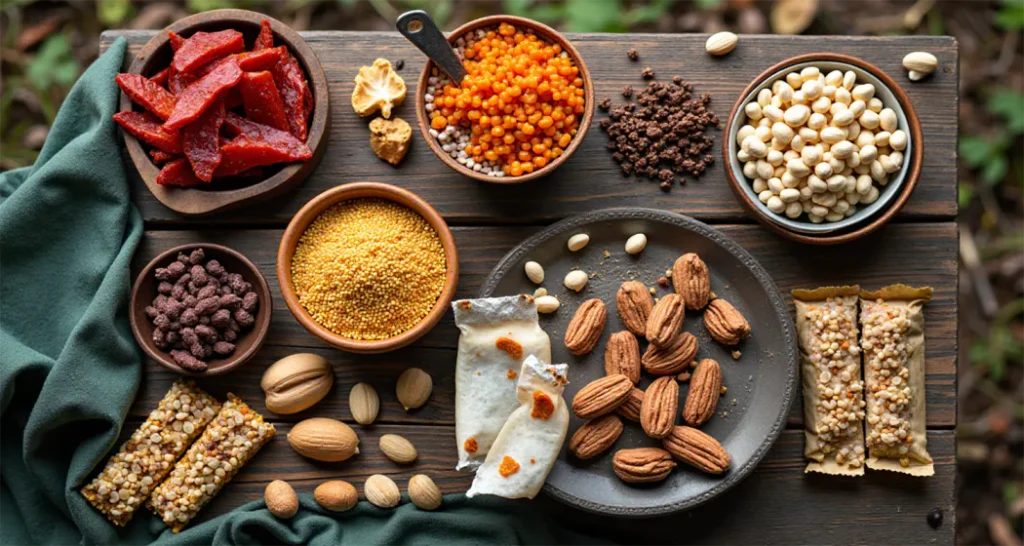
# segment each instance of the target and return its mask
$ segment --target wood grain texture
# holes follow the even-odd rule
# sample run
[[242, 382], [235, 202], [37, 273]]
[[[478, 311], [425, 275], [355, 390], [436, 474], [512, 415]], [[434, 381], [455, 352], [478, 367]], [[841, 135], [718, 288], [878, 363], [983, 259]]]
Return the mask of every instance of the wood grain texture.
[[[353, 181], [385, 181], [410, 189], [431, 203], [450, 222], [463, 225], [474, 223], [542, 223], [577, 213], [612, 206], [645, 206], [685, 213], [705, 221], [724, 222], [749, 221], [728, 186], [719, 161], [701, 179], [663, 194], [654, 182], [622, 178], [605, 147], [606, 137], [594, 126], [579, 149], [556, 173], [544, 179], [520, 185], [483, 184], [453, 172], [438, 160], [423, 141], [415, 142], [401, 168], [396, 169], [376, 158], [368, 145], [367, 120], [358, 118], [349, 105], [353, 79], [359, 68], [377, 57], [406, 60], [406, 68], [400, 73], [413, 94], [424, 57], [396, 32], [306, 32], [301, 34], [318, 56], [328, 75], [331, 104], [330, 151], [310, 178], [301, 187], [275, 201], [202, 220], [189, 220], [162, 206], [137, 178], [133, 182], [134, 199], [147, 222], [180, 222], [282, 226], [307, 200], [336, 184]], [[897, 219], [952, 219], [956, 214], [956, 174], [958, 45], [951, 37], [811, 37], [743, 36], [736, 50], [721, 59], [704, 54], [705, 35], [569, 35], [592, 71], [598, 101], [609, 96], [618, 104], [624, 85], [643, 86], [639, 73], [646, 65], [655, 69], [661, 82], [679, 74], [695, 85], [696, 92], [712, 94], [714, 109], [723, 119], [746, 84], [768, 66], [791, 56], [826, 49], [859, 57], [879, 66], [905, 88], [918, 112], [923, 127], [925, 144], [923, 172], [918, 187]], [[919, 83], [910, 82], [900, 64], [904, 54], [919, 49], [937, 56], [940, 68], [931, 78]], [[153, 35], [153, 31], [109, 31], [101, 35], [102, 48], [121, 35], [127, 38], [134, 54]], [[409, 97], [395, 113], [414, 124], [414, 101]], [[624, 52], [634, 46], [641, 54], [640, 62], [630, 62]], [[593, 123], [605, 117], [599, 113]]]
[[[348, 390], [362, 380], [374, 385], [382, 398], [381, 423], [454, 425], [454, 365], [458, 334], [449, 312], [432, 332], [414, 344], [396, 352], [379, 355], [354, 355], [335, 350], [304, 330], [283, 305], [275, 271], [276, 248], [282, 234], [280, 230], [251, 230], [247, 231], [150, 231], [135, 256], [136, 270], [161, 250], [186, 242], [206, 241], [227, 244], [249, 257], [265, 275], [273, 293], [275, 310], [272, 325], [263, 349], [248, 364], [226, 376], [203, 379], [200, 383], [219, 396], [230, 390], [259, 407], [263, 395], [258, 382], [264, 370], [275, 361], [294, 352], [316, 352], [334, 363], [335, 387], [322, 403], [304, 413], [283, 418], [289, 421], [315, 415], [351, 420], [347, 403]], [[718, 228], [747, 249], [767, 269], [787, 298], [791, 289], [825, 285], [859, 283], [871, 289], [898, 282], [935, 287], [935, 297], [926, 308], [927, 423], [931, 427], [953, 427], [956, 419], [956, 347], [957, 226], [950, 223], [892, 224], [863, 240], [841, 247], [818, 248], [792, 243], [752, 225], [725, 225]], [[476, 296], [491, 268], [504, 254], [537, 228], [453, 228], [460, 256], [461, 277], [456, 298]], [[419, 366], [432, 375], [435, 385], [433, 397], [427, 406], [409, 414], [399, 409], [393, 390], [398, 375], [409, 366]], [[130, 414], [144, 417], [168, 389], [177, 376], [149, 361], [145, 380]], [[799, 400], [790, 414], [789, 426], [800, 427], [803, 421]]]

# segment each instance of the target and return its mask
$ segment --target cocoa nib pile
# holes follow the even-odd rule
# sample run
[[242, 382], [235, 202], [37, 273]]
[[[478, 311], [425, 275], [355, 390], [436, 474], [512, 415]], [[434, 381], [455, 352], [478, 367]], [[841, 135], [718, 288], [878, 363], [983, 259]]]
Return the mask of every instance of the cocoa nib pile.
[[205, 371], [208, 366], [206, 360], [216, 355], [222, 358], [234, 353], [236, 341], [242, 330], [251, 328], [255, 321], [255, 314], [259, 304], [259, 296], [240, 274], [228, 272], [217, 260], [206, 261], [203, 248], [197, 248], [188, 255], [179, 252], [176, 260], [165, 267], [155, 269], [158, 295], [145, 312], [154, 326], [153, 339], [155, 347], [169, 351], [176, 363], [184, 369], [197, 372]]
[[[609, 136], [608, 148], [626, 176], [633, 174], [659, 181], [661, 190], [669, 191], [677, 176], [683, 185], [682, 175], [700, 176], [714, 161], [711, 151], [714, 139], [704, 134], [709, 127], [719, 125], [718, 116], [708, 108], [712, 99], [706, 93], [694, 99], [691, 86], [676, 75], [671, 85], [653, 81], [642, 91], [636, 94], [636, 102], [610, 108], [609, 118], [601, 121], [600, 126]], [[628, 86], [622, 94], [628, 98], [633, 92]], [[610, 103], [602, 102], [602, 110]]]

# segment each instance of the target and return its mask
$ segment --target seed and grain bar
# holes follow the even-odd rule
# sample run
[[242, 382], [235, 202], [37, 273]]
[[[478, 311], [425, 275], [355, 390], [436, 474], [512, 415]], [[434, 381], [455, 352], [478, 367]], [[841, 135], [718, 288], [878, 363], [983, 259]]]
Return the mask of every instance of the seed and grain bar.
[[109, 460], [101, 473], [81, 490], [81, 494], [97, 509], [116, 525], [123, 526], [128, 523], [156, 485], [170, 472], [173, 465], [221, 408], [217, 400], [197, 387], [193, 381], [179, 378], [145, 421]]
[[868, 449], [867, 467], [871, 469], [891, 470], [918, 476], [930, 476], [934, 474], [933, 460], [927, 451], [925, 404], [925, 347], [923, 306], [932, 296], [933, 288], [913, 288], [903, 285], [892, 285], [875, 292], [861, 292], [861, 306], [862, 348], [864, 353], [867, 412], [866, 442]]
[[857, 298], [860, 286], [845, 286], [793, 291], [796, 313], [796, 321], [801, 357], [805, 430], [805, 455], [810, 461], [804, 471], [838, 475], [859, 476], [864, 474], [865, 449], [864, 445], [863, 420], [865, 415], [861, 374], [861, 360], [857, 326]]
[[156, 488], [147, 505], [157, 515], [176, 533], [180, 532], [238, 471], [245, 464], [275, 435], [275, 428], [236, 396], [229, 393], [227, 401], [202, 435], [174, 467], [167, 479]]

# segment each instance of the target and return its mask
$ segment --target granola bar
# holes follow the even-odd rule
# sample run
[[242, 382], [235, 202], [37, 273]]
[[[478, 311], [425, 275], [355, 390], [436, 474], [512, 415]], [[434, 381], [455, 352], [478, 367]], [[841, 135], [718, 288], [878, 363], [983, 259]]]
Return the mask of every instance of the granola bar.
[[863, 427], [865, 407], [861, 377], [861, 352], [858, 343], [857, 316], [857, 297], [860, 286], [844, 286], [792, 291], [796, 308], [796, 320], [801, 356], [805, 429], [805, 455], [810, 461], [804, 471], [838, 475], [859, 476], [864, 474], [865, 453]]
[[889, 470], [919, 476], [930, 476], [934, 474], [933, 460], [927, 451], [925, 408], [925, 351], [923, 306], [932, 296], [932, 288], [913, 288], [903, 285], [892, 285], [875, 292], [861, 292], [861, 326], [863, 331], [861, 344], [865, 360], [865, 380], [867, 403], [867, 419], [866, 440], [868, 452], [867, 468]]
[[227, 401], [202, 435], [174, 467], [167, 479], [156, 488], [147, 506], [170, 527], [174, 533], [180, 532], [219, 491], [275, 434], [274, 425], [265, 422], [262, 416], [249, 408], [241, 399], [229, 393]]
[[145, 421], [110, 459], [99, 475], [81, 489], [81, 494], [97, 509], [118, 527], [126, 525], [154, 488], [171, 470], [172, 466], [220, 409], [219, 401], [200, 389], [190, 380], [178, 379]]

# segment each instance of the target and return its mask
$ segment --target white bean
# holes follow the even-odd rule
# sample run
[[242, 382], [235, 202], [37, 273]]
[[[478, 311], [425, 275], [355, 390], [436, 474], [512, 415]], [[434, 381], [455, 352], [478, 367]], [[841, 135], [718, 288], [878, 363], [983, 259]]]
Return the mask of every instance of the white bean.
[[825, 127], [828, 123], [827, 119], [823, 114], [815, 112], [810, 115], [807, 121], [807, 127], [819, 131]]
[[768, 152], [766, 157], [766, 161], [773, 167], [778, 167], [782, 164], [784, 159], [783, 152], [777, 149], [773, 149]]
[[781, 122], [777, 122], [772, 125], [771, 130], [772, 136], [782, 142], [789, 143], [795, 135], [795, 133], [791, 127], [785, 123]]
[[825, 216], [825, 220], [831, 222], [836, 222], [841, 220], [845, 217], [842, 213], [834, 212], [830, 212]]
[[873, 132], [868, 130], [861, 130], [858, 135], [854, 139], [855, 143], [861, 148], [870, 145], [875, 146], [875, 136]]
[[[792, 150], [788, 150], [783, 153], [784, 161], [788, 162], [793, 159], [801, 157], [799, 152]], [[795, 137], [798, 138], [800, 137]]]
[[743, 173], [745, 177], [752, 179], [757, 177], [757, 163], [754, 161], [746, 161], [743, 166]]
[[759, 178], [755, 178], [752, 184], [752, 188], [755, 193], [759, 194], [764, 191], [768, 189], [766, 180]]
[[876, 187], [872, 187], [868, 194], [867, 194], [861, 198], [861, 203], [868, 204], [872, 204], [878, 199], [880, 191]]
[[817, 224], [822, 222], [824, 217], [808, 212], [808, 220], [813, 223]]
[[801, 104], [797, 104], [784, 111], [784, 119], [785, 123], [794, 128], [803, 125], [807, 120], [811, 113], [809, 108], [806, 106]]
[[812, 198], [812, 203], [828, 208], [830, 208], [834, 205], [837, 200], [836, 194], [827, 192], [823, 193], [815, 194]]
[[779, 98], [783, 104], [787, 104], [791, 102], [793, 97], [794, 89], [789, 83], [785, 82], [781, 82], [777, 91], [776, 90], [776, 94]]
[[873, 179], [868, 175], [861, 175], [857, 177], [855, 190], [857, 194], [866, 195], [869, 191], [873, 185]]
[[902, 166], [904, 158], [903, 153], [898, 151], [894, 151], [889, 154], [889, 158], [896, 166], [898, 168]]
[[810, 199], [813, 195], [811, 188], [805, 185], [799, 189], [801, 202], [807, 204], [808, 208], [810, 205]]
[[829, 177], [826, 181], [827, 188], [831, 192], [838, 192], [846, 188], [846, 178], [842, 175], [836, 175]]
[[771, 140], [772, 136], [772, 132], [770, 126], [759, 126], [755, 131], [754, 135], [762, 142], [767, 142]]
[[811, 209], [810, 215], [822, 218], [829, 213], [828, 208], [820, 205], [814, 205]]
[[843, 76], [842, 85], [846, 90], [852, 90], [856, 82], [856, 74], [852, 71], [846, 71]]
[[876, 146], [872, 144], [868, 144], [861, 147], [859, 153], [860, 159], [862, 163], [869, 163], [875, 160], [878, 156], [878, 150]]
[[842, 127], [849, 125], [856, 119], [853, 111], [849, 109], [845, 109], [840, 111], [833, 116], [832, 121], [833, 126]]
[[891, 160], [889, 156], [885, 155], [880, 155], [877, 160], [882, 166], [884, 171], [888, 174], [892, 173], [899, 169], [898, 165], [897, 165]]
[[788, 188], [792, 188], [799, 187], [803, 179], [797, 177], [793, 175], [787, 170], [779, 177], [784, 187]]
[[806, 166], [813, 166], [821, 162], [823, 153], [819, 147], [815, 146], [806, 146], [801, 152], [802, 163]]
[[799, 137], [807, 144], [814, 144], [820, 141], [820, 137], [818, 131], [811, 129], [807, 127], [800, 127], [797, 132]]
[[787, 172], [785, 166], [781, 165], [774, 168], [773, 176], [777, 178], [781, 178], [783, 174]]
[[803, 104], [807, 101], [802, 90], [796, 90], [793, 95], [792, 104], [794, 105]]
[[767, 207], [773, 212], [778, 214], [784, 212], [786, 207], [782, 200], [777, 196], [771, 196], [766, 203]]
[[885, 108], [879, 112], [880, 123], [881, 129], [892, 132], [898, 129], [898, 121], [897, 116], [893, 109], [889, 108]]
[[758, 198], [762, 203], [766, 203], [770, 198], [775, 195], [769, 190], [764, 190], [758, 194]]
[[829, 190], [825, 181], [813, 175], [807, 178], [807, 186], [812, 192], [817, 194], [825, 192]]
[[866, 105], [864, 101], [860, 100], [856, 100], [848, 106], [848, 110], [853, 114], [854, 118], [859, 118], [866, 110]]
[[824, 179], [827, 178], [833, 174], [833, 170], [831, 166], [828, 162], [823, 161], [814, 166], [814, 174], [820, 178]]
[[842, 85], [843, 77], [843, 73], [838, 70], [834, 70], [825, 75], [825, 83], [828, 85], [838, 86]]
[[862, 126], [859, 124], [852, 123], [843, 128], [846, 132], [846, 140], [855, 140], [863, 130]]
[[833, 157], [829, 162], [830, 166], [832, 167], [833, 171], [837, 173], [841, 173], [846, 167], [845, 163], [843, 160]]
[[746, 137], [753, 135], [755, 131], [755, 127], [751, 125], [747, 124], [742, 127], [737, 131], [736, 140], [738, 144], [742, 144]]
[[769, 143], [771, 150], [768, 152], [775, 151], [783, 151], [787, 149], [788, 143], [785, 142], [773, 137]]
[[843, 130], [837, 127], [826, 127], [820, 131], [820, 137], [823, 142], [830, 144], [835, 144], [843, 140], [845, 136]]
[[843, 140], [836, 143], [831, 149], [834, 158], [844, 160], [850, 157], [855, 150], [855, 145], [849, 141]]
[[769, 105], [773, 94], [771, 90], [766, 88], [760, 91], [757, 96], [757, 102], [762, 108]]
[[786, 203], [791, 203], [800, 200], [800, 191], [794, 188], [783, 188], [779, 193], [780, 198]]
[[873, 130], [879, 127], [880, 120], [879, 115], [871, 110], [867, 110], [857, 119], [863, 128]]
[[845, 196], [846, 201], [850, 203], [851, 207], [859, 203], [862, 196], [859, 193], [851, 192]]
[[786, 206], [785, 213], [786, 216], [791, 219], [795, 219], [799, 217], [803, 212], [803, 208], [800, 202], [791, 202]]
[[894, 150], [899, 151], [903, 151], [907, 147], [908, 141], [908, 137], [906, 133], [901, 130], [897, 130], [891, 134], [889, 140], [889, 144]]
[[877, 159], [870, 164], [870, 169], [871, 177], [876, 181], [880, 182], [886, 181], [887, 178], [885, 169], [878, 159]]
[[744, 111], [748, 118], [755, 121], [759, 120], [763, 117], [763, 113], [760, 105], [756, 102], [750, 102], [745, 106]]
[[802, 137], [796, 134], [790, 142], [789, 146], [790, 146], [791, 150], [798, 152], [802, 150], [806, 144]]
[[881, 100], [876, 97], [871, 97], [867, 102], [867, 109], [876, 113], [880, 113], [884, 106]]
[[843, 171], [850, 170], [855, 167], [860, 165], [861, 161], [860, 155], [858, 151], [854, 151], [850, 156], [844, 160], [846, 167]]
[[832, 101], [826, 96], [822, 96], [817, 99], [813, 101], [811, 107], [812, 111], [821, 114], [828, 112], [831, 107]]
[[838, 102], [832, 102], [829, 108], [828, 112], [830, 116], [834, 116], [840, 112], [847, 109], [847, 107], [845, 104]]
[[[794, 159], [786, 163], [787, 171], [795, 177], [800, 178], [804, 178], [811, 174], [811, 169], [805, 161], [800, 159]], [[814, 148], [805, 147], [804, 152], [806, 152]]]
[[748, 162], [755, 159], [744, 149], [740, 149], [737, 153], [737, 159], [742, 162]]
[[852, 101], [852, 96], [849, 91], [849, 90], [844, 87], [841, 87], [836, 90], [834, 99], [834, 103], [842, 104], [848, 106]]
[[770, 105], [763, 108], [762, 111], [765, 117], [769, 119], [773, 123], [780, 122], [783, 118], [783, 111], [781, 108], [771, 105]]
[[852, 89], [851, 94], [855, 99], [867, 102], [869, 100], [874, 96], [875, 90], [874, 86], [870, 83], [866, 83], [861, 85], [858, 85]]
[[874, 134], [874, 145], [879, 148], [886, 147], [890, 145], [891, 135], [888, 131], [882, 131]]
[[844, 199], [838, 199], [833, 207], [833, 211], [837, 212], [841, 214], [846, 212], [850, 207], [850, 203]]
[[792, 88], [799, 88], [803, 81], [799, 72], [792, 72], [787, 74], [785, 78], [787, 84]]
[[774, 167], [765, 160], [758, 160], [756, 163], [756, 173], [758, 178], [768, 179], [772, 177], [774, 173]]
[[820, 71], [817, 67], [813, 66], [809, 66], [802, 69], [800, 73], [801, 82], [805, 82], [809, 80], [815, 80], [820, 76]]
[[803, 91], [805, 98], [810, 101], [814, 101], [821, 96], [822, 86], [817, 79], [812, 79], [804, 82], [801, 87], [801, 91]]
[[761, 118], [761, 119], [757, 121], [757, 127], [770, 127], [772, 121], [764, 117]]

